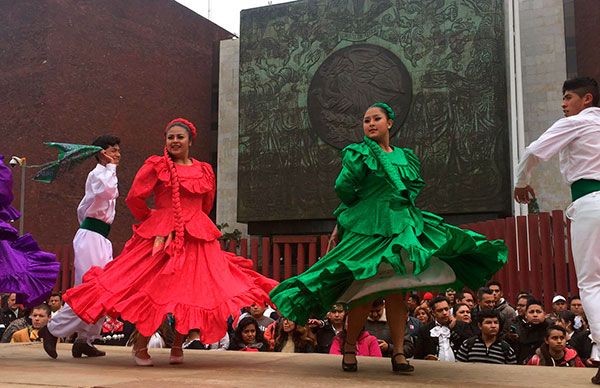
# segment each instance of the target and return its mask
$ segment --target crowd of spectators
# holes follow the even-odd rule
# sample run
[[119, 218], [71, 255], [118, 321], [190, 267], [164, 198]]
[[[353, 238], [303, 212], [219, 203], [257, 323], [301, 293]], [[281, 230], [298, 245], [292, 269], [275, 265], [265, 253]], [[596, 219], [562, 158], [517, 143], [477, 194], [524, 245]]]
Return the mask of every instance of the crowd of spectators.
[[[406, 297], [410, 314], [407, 321], [404, 349], [395, 349], [387, 322], [385, 300], [380, 298], [372, 303], [370, 314], [357, 342], [357, 355], [386, 358], [399, 351], [416, 359], [456, 362], [471, 362], [544, 366], [575, 367], [597, 366], [589, 359], [592, 344], [580, 298], [575, 296], [567, 300], [563, 295], [555, 295], [548, 310], [536, 296], [523, 292], [516, 295], [514, 308], [504, 297], [501, 284], [495, 280], [475, 292], [466, 288], [457, 292], [451, 288], [437, 295], [427, 291], [421, 296], [413, 292]], [[203, 344], [200, 330], [190, 330], [184, 344], [184, 349], [301, 353], [319, 353], [340, 354], [344, 343], [346, 310], [344, 304], [334, 304], [326, 317], [313, 317], [304, 327], [281, 316], [272, 307], [253, 305], [245, 308], [237, 319], [229, 317], [227, 334], [216, 344]], [[38, 341], [37, 332], [62, 305], [61, 294], [53, 293], [46, 304], [26, 309], [16, 303], [15, 294], [2, 294], [2, 306], [0, 314], [0, 334], [3, 342], [23, 342]], [[127, 346], [137, 334], [134, 325], [118, 318], [107, 317], [102, 327], [102, 337], [95, 342], [106, 345]], [[151, 340], [150, 347], [169, 347], [172, 341], [175, 322], [169, 316]], [[75, 338], [67, 338], [62, 341], [73, 341]]]

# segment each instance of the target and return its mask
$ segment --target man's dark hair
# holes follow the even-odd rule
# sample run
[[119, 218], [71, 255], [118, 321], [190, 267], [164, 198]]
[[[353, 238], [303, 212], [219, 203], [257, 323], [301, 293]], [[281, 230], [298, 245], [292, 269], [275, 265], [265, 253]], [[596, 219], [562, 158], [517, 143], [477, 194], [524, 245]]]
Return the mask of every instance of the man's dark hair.
[[376, 298], [372, 303], [372, 308], [376, 308], [384, 305], [384, 299], [382, 298]]
[[558, 313], [558, 319], [563, 321], [567, 323], [571, 323], [573, 326], [575, 323], [575, 319], [576, 315], [572, 312], [569, 310], [563, 310]]
[[465, 294], [469, 294], [474, 297], [475, 296], [473, 292], [471, 290], [467, 289], [464, 289], [457, 293], [456, 298], [457, 301], [460, 300], [464, 299], [465, 295]]
[[563, 94], [569, 91], [573, 92], [580, 97], [582, 97], [586, 94], [590, 93], [592, 96], [592, 106], [598, 106], [600, 95], [598, 84], [596, 80], [592, 78], [588, 77], [578, 77], [571, 79], [567, 80], [564, 82], [562, 90]]
[[490, 287], [482, 287], [478, 289], [477, 294], [477, 299], [480, 300], [481, 300], [484, 294], [494, 295], [493, 294], [493, 292], [488, 288]]
[[542, 302], [540, 300], [533, 298], [529, 298], [527, 301], [527, 305], [526, 309], [528, 310], [528, 308], [532, 305], [538, 305], [542, 307], [542, 310], [544, 310], [544, 306]]
[[491, 286], [498, 286], [500, 290], [502, 290], [502, 286], [500, 282], [496, 280], [490, 280], [486, 283], [485, 287], [489, 288]]
[[485, 319], [488, 318], [496, 318], [500, 323], [500, 317], [499, 313], [495, 310], [485, 309], [486, 310], [481, 310], [477, 315], [477, 320], [479, 324], [482, 324]]
[[408, 298], [411, 298], [415, 300], [418, 305], [421, 301], [421, 299], [420, 297], [417, 293], [413, 292], [408, 295]]
[[567, 333], [565, 328], [561, 326], [557, 325], [551, 325], [546, 329], [545, 338], [549, 338], [551, 331], [556, 330], [561, 331], [566, 338]]
[[435, 310], [435, 306], [437, 303], [444, 302], [450, 303], [448, 298], [443, 295], [439, 295], [435, 297], [429, 302], [429, 306], [432, 311]]
[[31, 312], [33, 312], [35, 310], [44, 310], [49, 317], [51, 314], [51, 310], [49, 306], [47, 304], [43, 303], [43, 304], [38, 305], [32, 308]]
[[[106, 134], [100, 136], [93, 141], [91, 145], [100, 147], [104, 150], [112, 146], [119, 145], [121, 141], [119, 137], [110, 134]], [[98, 161], [99, 157], [97, 153], [95, 156]]]
[[62, 299], [62, 293], [60, 292], [52, 292], [50, 296], [51, 297], [57, 296], [60, 297], [61, 301]]
[[578, 295], [576, 295], [569, 298], [569, 306], [573, 300], [581, 300], [580, 296]]

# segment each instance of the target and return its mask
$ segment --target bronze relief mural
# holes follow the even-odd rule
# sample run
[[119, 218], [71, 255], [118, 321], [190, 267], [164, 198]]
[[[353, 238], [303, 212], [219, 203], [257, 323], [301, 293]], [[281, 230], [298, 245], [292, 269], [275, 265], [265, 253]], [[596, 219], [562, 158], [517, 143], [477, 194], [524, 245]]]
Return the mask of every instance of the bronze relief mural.
[[509, 138], [507, 116], [503, 1], [499, 0], [480, 1], [474, 0], [314, 0], [293, 2], [243, 11], [241, 17], [240, 62], [240, 132], [238, 217], [241, 222], [330, 219], [338, 202], [332, 186], [340, 168], [339, 148], [362, 139], [362, 114], [371, 103], [384, 100], [394, 108], [398, 116], [392, 130], [394, 145], [413, 148], [422, 161], [422, 173], [429, 186], [422, 193], [419, 206], [443, 214], [510, 213]]

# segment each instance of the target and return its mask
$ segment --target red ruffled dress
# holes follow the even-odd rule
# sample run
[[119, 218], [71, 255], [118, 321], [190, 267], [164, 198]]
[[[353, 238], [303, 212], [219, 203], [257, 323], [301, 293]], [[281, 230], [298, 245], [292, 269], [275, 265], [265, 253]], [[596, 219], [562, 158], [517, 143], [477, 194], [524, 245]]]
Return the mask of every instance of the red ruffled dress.
[[[142, 335], [149, 336], [156, 331], [169, 312], [175, 317], [177, 331], [184, 334], [191, 329], [200, 329], [202, 343], [218, 342], [226, 333], [228, 316], [238, 314], [241, 308], [256, 303], [269, 303], [269, 291], [276, 286], [277, 282], [252, 271], [252, 261], [221, 250], [218, 239], [222, 235], [207, 215], [213, 206], [215, 191], [215, 176], [209, 164], [192, 160], [192, 165], [176, 165], [180, 183], [180, 195], [185, 229], [184, 250], [183, 255], [174, 255], [171, 244], [152, 254], [156, 236], [168, 236], [174, 229], [170, 174], [163, 157], [153, 156], [148, 158], [136, 175], [126, 201], [133, 215], [143, 222], [133, 227], [134, 235], [126, 244], [122, 253], [104, 268], [94, 267], [85, 274], [81, 285], [67, 291], [64, 299], [81, 319], [88, 323], [96, 322], [106, 315], [117, 316], [134, 323]], [[150, 209], [145, 201], [153, 192], [157, 209]]]

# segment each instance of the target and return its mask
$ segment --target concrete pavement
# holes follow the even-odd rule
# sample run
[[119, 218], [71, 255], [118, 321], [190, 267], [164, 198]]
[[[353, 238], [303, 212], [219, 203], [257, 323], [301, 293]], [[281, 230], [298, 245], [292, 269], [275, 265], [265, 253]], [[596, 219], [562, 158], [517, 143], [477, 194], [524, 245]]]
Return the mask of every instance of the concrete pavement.
[[25, 344], [0, 344], [0, 387], [130, 387], [134, 388], [149, 387], [266, 387], [397, 387], [551, 387], [595, 387], [589, 382], [596, 369], [511, 366], [477, 364], [449, 363], [415, 360], [411, 362], [416, 369], [413, 375], [401, 376], [392, 374], [389, 359], [359, 358], [359, 371], [355, 373], [345, 373], [341, 371], [341, 360], [339, 356], [313, 354], [251, 353], [242, 352], [185, 350], [185, 363], [180, 365], [168, 365], [169, 349], [155, 349], [151, 351], [156, 366], [150, 367], [136, 367], [132, 359], [130, 348], [101, 346], [107, 353], [107, 357], [73, 359], [70, 354], [71, 344], [58, 344], [59, 358], [54, 361], [44, 353], [41, 343]]

